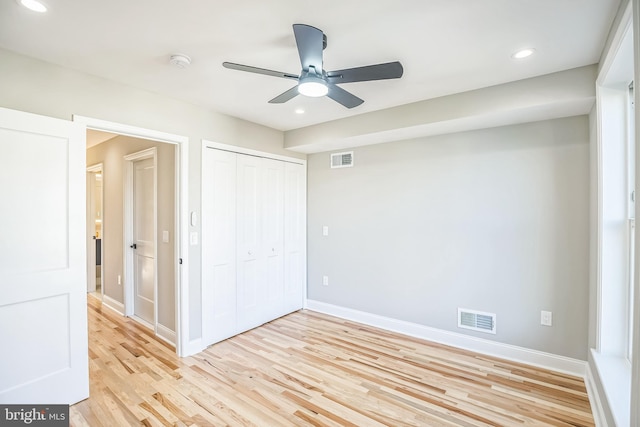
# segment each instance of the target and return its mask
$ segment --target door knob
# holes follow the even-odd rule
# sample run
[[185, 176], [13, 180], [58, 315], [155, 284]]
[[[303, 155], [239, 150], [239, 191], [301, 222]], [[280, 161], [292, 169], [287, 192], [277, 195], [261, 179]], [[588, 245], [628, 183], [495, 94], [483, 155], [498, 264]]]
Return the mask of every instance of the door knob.
[[129, 247], [133, 249], [137, 249], [137, 245], [138, 244], [134, 243]]

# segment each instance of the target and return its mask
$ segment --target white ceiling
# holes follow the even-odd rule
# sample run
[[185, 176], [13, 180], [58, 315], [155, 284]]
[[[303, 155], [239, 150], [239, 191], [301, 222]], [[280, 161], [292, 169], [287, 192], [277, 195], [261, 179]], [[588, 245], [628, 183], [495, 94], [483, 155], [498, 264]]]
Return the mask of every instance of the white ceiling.
[[[202, 0], [46, 0], [50, 12], [39, 14], [23, 9], [14, 0], [0, 1], [0, 47], [60, 65], [169, 96], [280, 130], [289, 130], [404, 104], [597, 63], [620, 0], [323, 0], [246, 0], [224, 1]], [[324, 53], [324, 65], [327, 71], [398, 60], [405, 66], [402, 79], [348, 84], [341, 86], [366, 101], [350, 111], [328, 98], [308, 98], [300, 96], [282, 105], [268, 104], [268, 100], [293, 86], [294, 81], [224, 69], [221, 64], [227, 61], [298, 74], [300, 65], [292, 29], [294, 23], [309, 24], [321, 29], [328, 36], [328, 46]], [[190, 68], [180, 69], [168, 64], [171, 53], [183, 53], [193, 58]], [[512, 52], [525, 47], [535, 47], [536, 55], [518, 62], [510, 57]], [[302, 116], [293, 112], [298, 106], [307, 110]]]

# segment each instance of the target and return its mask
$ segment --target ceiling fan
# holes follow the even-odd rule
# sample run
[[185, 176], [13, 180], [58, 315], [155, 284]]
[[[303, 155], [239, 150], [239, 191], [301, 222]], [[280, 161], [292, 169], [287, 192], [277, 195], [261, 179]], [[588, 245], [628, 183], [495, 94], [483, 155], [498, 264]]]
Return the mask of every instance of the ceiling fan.
[[403, 67], [399, 61], [340, 70], [326, 71], [323, 67], [323, 51], [327, 44], [327, 38], [320, 29], [304, 24], [294, 24], [293, 28], [302, 68], [300, 75], [281, 72], [245, 65], [228, 62], [222, 63], [225, 68], [290, 79], [299, 81], [297, 85], [274, 98], [268, 103], [285, 103], [299, 94], [314, 97], [327, 96], [348, 108], [352, 108], [362, 104], [363, 100], [336, 85], [338, 84], [356, 82], [400, 78], [403, 74]]

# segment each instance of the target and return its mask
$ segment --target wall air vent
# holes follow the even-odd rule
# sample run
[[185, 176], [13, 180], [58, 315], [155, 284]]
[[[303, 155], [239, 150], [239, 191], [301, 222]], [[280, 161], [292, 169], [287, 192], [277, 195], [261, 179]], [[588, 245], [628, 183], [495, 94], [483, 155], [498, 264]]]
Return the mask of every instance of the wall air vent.
[[496, 314], [458, 308], [458, 327], [477, 331], [495, 334], [496, 332]]
[[331, 154], [331, 168], [335, 168], [352, 167], [353, 165], [353, 151], [349, 152], [335, 153]]

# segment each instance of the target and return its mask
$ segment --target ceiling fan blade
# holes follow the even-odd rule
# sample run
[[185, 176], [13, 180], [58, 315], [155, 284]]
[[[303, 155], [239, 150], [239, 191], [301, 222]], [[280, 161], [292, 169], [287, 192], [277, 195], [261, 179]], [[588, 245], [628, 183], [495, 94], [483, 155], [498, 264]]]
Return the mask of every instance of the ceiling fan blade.
[[303, 24], [294, 24], [293, 28], [302, 68], [305, 71], [309, 71], [309, 67], [313, 66], [319, 75], [321, 73], [323, 65], [323, 32], [315, 27]]
[[296, 96], [298, 95], [298, 89], [297, 85], [292, 88], [288, 90], [274, 98], [269, 101], [269, 103], [274, 103], [278, 104], [280, 103], [284, 103], [292, 99]]
[[332, 84], [328, 84], [328, 92], [327, 96], [332, 99], [341, 104], [347, 108], [353, 108], [363, 103], [364, 101], [356, 96], [341, 88], [337, 86]]
[[327, 78], [330, 83], [334, 84], [378, 80], [391, 79], [400, 78], [403, 74], [403, 67], [399, 61], [366, 66], [327, 72]]
[[267, 75], [271, 76], [297, 80], [300, 79], [298, 75], [270, 70], [251, 66], [233, 63], [228, 62], [224, 62], [222, 64], [225, 68], [237, 70], [259, 74]]

